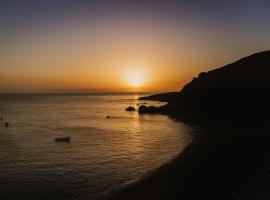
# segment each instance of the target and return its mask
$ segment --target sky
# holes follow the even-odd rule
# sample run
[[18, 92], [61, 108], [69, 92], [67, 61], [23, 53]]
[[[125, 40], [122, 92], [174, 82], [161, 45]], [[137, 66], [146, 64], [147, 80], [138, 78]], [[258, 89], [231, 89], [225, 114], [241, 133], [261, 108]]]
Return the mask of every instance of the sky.
[[253, 53], [270, 49], [270, 28], [269, 24], [270, 16], [270, 2], [261, 0], [196, 1], [192, 0], [181, 1], [171, 0], [147, 0], [143, 1], [115, 0], [57, 0], [1, 0], [0, 13], [0, 92], [40, 92], [56, 90], [128, 91], [144, 91], [149, 92], [178, 91], [195, 76], [201, 72], [217, 68]]

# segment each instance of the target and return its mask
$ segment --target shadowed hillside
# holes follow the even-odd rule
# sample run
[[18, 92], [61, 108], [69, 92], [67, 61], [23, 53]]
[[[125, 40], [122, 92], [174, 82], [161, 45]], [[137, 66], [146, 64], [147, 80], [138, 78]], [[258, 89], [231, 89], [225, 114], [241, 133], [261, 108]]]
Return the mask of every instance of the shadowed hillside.
[[261, 114], [269, 109], [268, 102], [269, 102], [270, 84], [270, 51], [264, 51], [266, 52], [257, 53], [220, 68], [207, 72], [203, 72], [183, 87], [181, 91], [177, 93], [155, 95], [148, 97], [144, 97], [143, 99], [168, 101], [168, 104], [160, 108], [159, 112], [177, 115], [197, 115], [211, 115], [218, 116], [237, 115], [244, 116], [252, 114]]

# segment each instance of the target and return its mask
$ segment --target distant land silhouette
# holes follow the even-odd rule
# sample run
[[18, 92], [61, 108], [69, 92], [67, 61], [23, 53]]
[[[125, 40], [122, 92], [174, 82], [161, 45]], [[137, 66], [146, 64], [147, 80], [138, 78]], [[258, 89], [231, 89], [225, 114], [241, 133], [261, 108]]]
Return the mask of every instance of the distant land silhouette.
[[211, 71], [201, 73], [189, 83], [179, 92], [159, 94], [140, 98], [140, 100], [155, 100], [168, 102], [165, 106], [152, 108], [142, 105], [138, 110], [140, 114], [149, 113], [167, 114], [174, 119], [184, 121], [195, 128], [193, 144], [186, 149], [180, 156], [170, 163], [162, 167], [144, 179], [115, 194], [111, 199], [146, 199], [163, 200], [167, 199], [192, 200], [202, 199], [211, 200], [263, 200], [270, 199], [269, 189], [270, 185], [270, 147], [269, 108], [270, 80], [269, 76], [270, 68], [270, 51], [264, 51], [241, 59], [233, 63]]
[[180, 92], [176, 92], [152, 95], [152, 96], [139, 98], [142, 100], [155, 100], [168, 102], [168, 104], [159, 108], [158, 112], [186, 116], [188, 115], [193, 117], [199, 115], [212, 115], [216, 117], [231, 115], [248, 116], [249, 118], [251, 114], [261, 114], [269, 111], [270, 77], [270, 51], [264, 51], [241, 59], [233, 63], [217, 69], [207, 72], [202, 72], [190, 82], [184, 86]]

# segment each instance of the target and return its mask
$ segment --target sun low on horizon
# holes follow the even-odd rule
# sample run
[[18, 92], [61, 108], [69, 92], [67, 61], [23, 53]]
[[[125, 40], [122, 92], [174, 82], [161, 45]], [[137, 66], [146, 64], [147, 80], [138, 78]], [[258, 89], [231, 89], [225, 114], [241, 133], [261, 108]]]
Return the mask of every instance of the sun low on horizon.
[[128, 85], [132, 88], [142, 88], [144, 86], [146, 79], [145, 81], [145, 76], [143, 72], [138, 70], [136, 71], [137, 70], [132, 70], [128, 72], [127, 73], [126, 77], [127, 81], [126, 79]]

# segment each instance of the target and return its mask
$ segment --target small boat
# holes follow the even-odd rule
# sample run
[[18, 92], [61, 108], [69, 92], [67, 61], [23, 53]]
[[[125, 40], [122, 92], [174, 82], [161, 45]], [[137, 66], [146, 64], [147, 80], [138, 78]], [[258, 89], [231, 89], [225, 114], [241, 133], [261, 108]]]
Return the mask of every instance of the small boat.
[[55, 142], [70, 142], [70, 138], [72, 137], [56, 137], [55, 140]]

